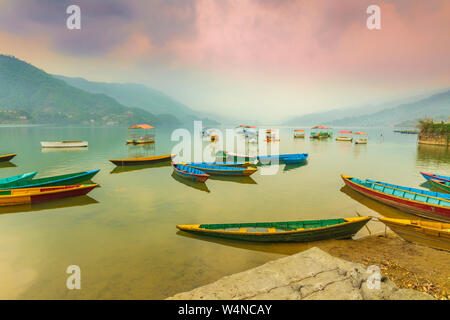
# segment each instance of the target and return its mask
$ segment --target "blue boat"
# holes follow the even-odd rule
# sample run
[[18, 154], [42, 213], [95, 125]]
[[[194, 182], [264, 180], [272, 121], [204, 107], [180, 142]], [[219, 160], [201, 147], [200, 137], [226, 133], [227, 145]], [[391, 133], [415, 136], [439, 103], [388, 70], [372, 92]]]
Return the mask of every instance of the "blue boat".
[[279, 162], [292, 163], [300, 163], [306, 160], [309, 154], [303, 153], [299, 154], [287, 154], [273, 155], [259, 156], [258, 159], [261, 162], [267, 163], [271, 161], [278, 160]]
[[286, 164], [296, 164], [305, 162], [307, 158], [307, 154], [306, 156], [300, 157], [287, 157], [283, 159], [283, 162]]
[[249, 168], [241, 167], [236, 167], [216, 166], [205, 164], [201, 164], [189, 163], [187, 164], [183, 164], [189, 167], [197, 169], [206, 173], [210, 175], [233, 176], [249, 176], [257, 171], [257, 168], [247, 167]]
[[32, 179], [37, 173], [37, 171], [29, 173], [27, 173], [9, 177], [7, 178], [0, 179], [0, 184], [6, 184], [18, 181], [23, 181]]
[[190, 164], [197, 165], [206, 165], [215, 166], [234, 167], [248, 167], [252, 164], [249, 162], [195, 162]]
[[432, 174], [430, 173], [420, 172], [423, 177], [427, 180], [433, 179], [446, 182], [450, 182], [450, 177], [442, 175]]
[[0, 189], [10, 189], [29, 188], [49, 186], [59, 186], [72, 185], [81, 182], [89, 180], [101, 170], [96, 170], [86, 171], [68, 174], [35, 179], [30, 180], [18, 181], [14, 181], [0, 184]]
[[373, 179], [366, 179], [366, 182], [370, 183], [374, 183], [385, 186], [405, 191], [432, 197], [445, 199], [450, 200], [450, 194], [444, 193], [434, 192], [432, 191], [415, 188], [406, 187], [392, 184], [384, 182], [372, 180]]
[[192, 167], [189, 167], [185, 165], [172, 163], [172, 168], [173, 166], [174, 171], [178, 176], [191, 180], [198, 182], [205, 182], [209, 177], [209, 175], [202, 171]]

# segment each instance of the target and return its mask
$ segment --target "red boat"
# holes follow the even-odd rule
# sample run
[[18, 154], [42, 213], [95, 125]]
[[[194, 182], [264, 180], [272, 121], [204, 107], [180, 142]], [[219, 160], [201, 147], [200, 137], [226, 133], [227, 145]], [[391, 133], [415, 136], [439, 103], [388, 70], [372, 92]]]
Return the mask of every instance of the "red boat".
[[[421, 190], [392, 185], [384, 183], [367, 180], [366, 181], [348, 176], [340, 175], [347, 186], [356, 191], [375, 200], [394, 207], [406, 212], [422, 217], [443, 222], [450, 222], [450, 199], [433, 196], [425, 190]], [[414, 191], [422, 191], [420, 193]]]
[[204, 172], [199, 170], [198, 169], [189, 167], [182, 164], [178, 164], [172, 163], [172, 166], [176, 174], [186, 179], [192, 180], [198, 182], [204, 182], [211, 176]]

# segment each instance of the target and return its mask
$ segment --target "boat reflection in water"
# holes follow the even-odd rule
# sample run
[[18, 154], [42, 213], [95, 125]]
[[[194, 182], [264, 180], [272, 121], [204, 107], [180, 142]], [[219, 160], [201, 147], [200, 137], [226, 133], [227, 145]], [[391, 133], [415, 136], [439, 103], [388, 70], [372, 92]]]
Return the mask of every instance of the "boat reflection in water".
[[285, 164], [284, 169], [283, 167], [283, 172], [286, 172], [294, 170], [307, 165], [307, 161], [305, 161], [301, 163], [291, 164]]
[[0, 169], [3, 168], [11, 168], [16, 167], [18, 166], [13, 163], [9, 162], [0, 162]]
[[15, 206], [0, 207], [0, 215], [14, 213], [22, 213], [39, 211], [56, 209], [60, 209], [73, 207], [84, 206], [99, 203], [99, 202], [89, 196], [85, 195], [83, 196], [76, 196], [78, 197], [60, 199], [49, 201], [32, 204], [28, 204]]
[[154, 163], [154, 164], [135, 165], [129, 166], [117, 166], [109, 173], [111, 174], [115, 174], [119, 173], [135, 171], [154, 168], [170, 167], [171, 165], [171, 159], [167, 161]]
[[437, 166], [443, 164], [448, 164], [450, 161], [450, 151], [448, 147], [436, 145], [430, 145], [418, 144], [417, 147], [416, 163], [421, 166], [428, 167], [433, 166]]
[[211, 175], [209, 179], [212, 180], [222, 181], [227, 182], [233, 182], [243, 184], [257, 184], [257, 183], [252, 177], [248, 176], [217, 176]]
[[88, 147], [71, 147], [69, 148], [41, 148], [41, 152], [43, 153], [62, 152], [74, 152], [87, 151], [88, 149]]
[[189, 187], [202, 191], [209, 193], [210, 193], [210, 191], [206, 184], [206, 183], [201, 182], [197, 182], [185, 179], [184, 179], [173, 172], [172, 173], [172, 178], [181, 183]]

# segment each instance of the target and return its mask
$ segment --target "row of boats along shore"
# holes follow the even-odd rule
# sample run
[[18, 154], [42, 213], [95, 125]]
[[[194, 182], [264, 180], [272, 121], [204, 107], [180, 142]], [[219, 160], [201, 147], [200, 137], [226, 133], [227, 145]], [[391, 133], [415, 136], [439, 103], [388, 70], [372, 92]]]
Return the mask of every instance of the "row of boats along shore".
[[[202, 235], [239, 240], [266, 242], [305, 242], [330, 239], [340, 239], [351, 238], [372, 219], [377, 219], [388, 226], [401, 237], [408, 241], [417, 242], [433, 247], [450, 251], [450, 176], [420, 172], [432, 189], [436, 188], [439, 192], [412, 187], [403, 186], [371, 179], [363, 179], [345, 175], [341, 175], [342, 180], [348, 187], [365, 196], [413, 215], [416, 219], [394, 219], [378, 217], [356, 217], [333, 219], [271, 222], [177, 225], [178, 230]], [[254, 174], [260, 165], [270, 165], [274, 163], [297, 164], [306, 163], [308, 157], [307, 153], [257, 156], [241, 155], [226, 151], [218, 151], [215, 162], [202, 162], [176, 163], [172, 161], [175, 155], [166, 155], [109, 160], [116, 166], [135, 166], [162, 163], [172, 164], [174, 174], [180, 178], [202, 184], [211, 176], [245, 177]], [[37, 171], [0, 179], [0, 206], [20, 205], [84, 195], [100, 185], [94, 183], [80, 184], [93, 178], [100, 170], [93, 170], [35, 179]], [[0, 161], [11, 161], [17, 154], [0, 155]]]

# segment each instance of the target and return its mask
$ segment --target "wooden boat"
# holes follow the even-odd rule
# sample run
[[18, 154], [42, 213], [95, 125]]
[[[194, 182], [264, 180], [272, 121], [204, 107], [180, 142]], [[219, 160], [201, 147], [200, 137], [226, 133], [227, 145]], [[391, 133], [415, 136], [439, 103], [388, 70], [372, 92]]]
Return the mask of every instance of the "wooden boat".
[[[339, 131], [340, 137], [339, 135], [336, 139], [336, 141], [341, 141], [352, 142], [353, 140], [353, 138], [351, 136], [347, 136], [347, 134], [352, 134], [352, 131], [348, 131], [342, 130], [343, 131]], [[345, 137], [344, 135], [345, 133]]]
[[276, 222], [241, 223], [219, 224], [181, 225], [177, 225], [177, 229], [198, 234], [230, 239], [239, 240], [265, 242], [306, 242], [330, 239], [343, 239], [350, 238], [360, 230], [371, 218], [369, 217], [358, 217], [354, 218], [327, 219], [321, 220], [298, 221]]
[[99, 185], [97, 184], [90, 184], [86, 185], [80, 185], [62, 186], [38, 188], [12, 189], [0, 190], [0, 206], [7, 206], [27, 204], [35, 203], [57, 199], [85, 195]]
[[17, 181], [23, 181], [32, 179], [37, 173], [37, 171], [34, 172], [28, 173], [27, 173], [9, 177], [7, 178], [0, 179], [0, 184], [4, 184], [11, 183]]
[[434, 179], [430, 179], [429, 182], [434, 186], [448, 193], [450, 193], [450, 182], [447, 182], [439, 180]]
[[308, 154], [304, 154], [304, 156], [290, 157], [283, 158], [283, 162], [286, 164], [297, 164], [305, 162], [308, 156]]
[[9, 161], [17, 155], [18, 154], [8, 154], [6, 155], [0, 155], [0, 162], [5, 162]]
[[249, 162], [201, 162], [199, 163], [191, 163], [195, 165], [197, 164], [204, 165], [220, 166], [229, 167], [241, 167], [246, 168], [250, 166], [252, 164]]
[[186, 166], [182, 164], [178, 164], [172, 163], [172, 166], [176, 174], [184, 178], [198, 182], [205, 182], [210, 176], [202, 171], [198, 170], [198, 169]]
[[430, 173], [420, 172], [423, 177], [427, 180], [433, 179], [442, 181], [446, 182], [450, 182], [450, 177], [442, 175], [432, 174]]
[[88, 147], [88, 142], [86, 141], [67, 141], [51, 142], [43, 141], [41, 142], [40, 143], [42, 148], [81, 148]]
[[49, 186], [61, 186], [75, 184], [80, 182], [89, 180], [101, 170], [93, 170], [91, 171], [86, 171], [68, 174], [30, 180], [20, 181], [14, 181], [0, 184], [0, 189], [8, 189], [29, 188]]
[[217, 155], [220, 157], [226, 158], [227, 159], [231, 159], [228, 161], [244, 161], [248, 162], [249, 161], [253, 161], [257, 159], [257, 157], [255, 156], [253, 156], [238, 154], [225, 151], [219, 151]]
[[294, 138], [304, 138], [305, 136], [305, 131], [301, 129], [296, 129], [298, 130], [294, 130]]
[[[367, 144], [368, 140], [369, 139], [365, 138], [360, 137], [355, 140], [355, 144]], [[369, 135], [365, 132], [354, 132], [355, 135], [362, 135], [366, 136]]]
[[[309, 154], [305, 153], [300, 153], [302, 154], [285, 154], [275, 155], [257, 156], [258, 160], [262, 163], [267, 163], [272, 161], [277, 160], [280, 162], [293, 163], [298, 163], [306, 160]], [[297, 161], [295, 162], [291, 162], [295, 160]], [[288, 160], [288, 162], [285, 161]]]
[[384, 223], [394, 232], [407, 241], [420, 243], [439, 249], [450, 251], [450, 223], [445, 223], [415, 220], [399, 219], [381, 218], [377, 218]]
[[166, 155], [147, 157], [141, 157], [125, 159], [116, 159], [108, 160], [118, 166], [135, 165], [142, 165], [155, 163], [160, 162], [172, 161], [171, 160], [174, 155]]
[[210, 175], [236, 176], [249, 176], [256, 172], [257, 170], [256, 168], [250, 167], [246, 168], [218, 166], [214, 166], [205, 164], [200, 164], [190, 163], [186, 164], [182, 163], [185, 165], [189, 167], [197, 169], [206, 173]]
[[126, 144], [134, 144], [136, 145], [141, 144], [145, 144], [154, 143], [155, 141], [154, 127], [148, 124], [137, 124], [139, 125], [134, 125], [128, 128], [130, 130], [129, 137], [126, 141]]
[[392, 206], [409, 213], [419, 216], [443, 222], [450, 221], [450, 194], [439, 193], [418, 189], [410, 188], [367, 180], [366, 181], [344, 175], [340, 175], [347, 186], [356, 191], [373, 199], [388, 205]]

